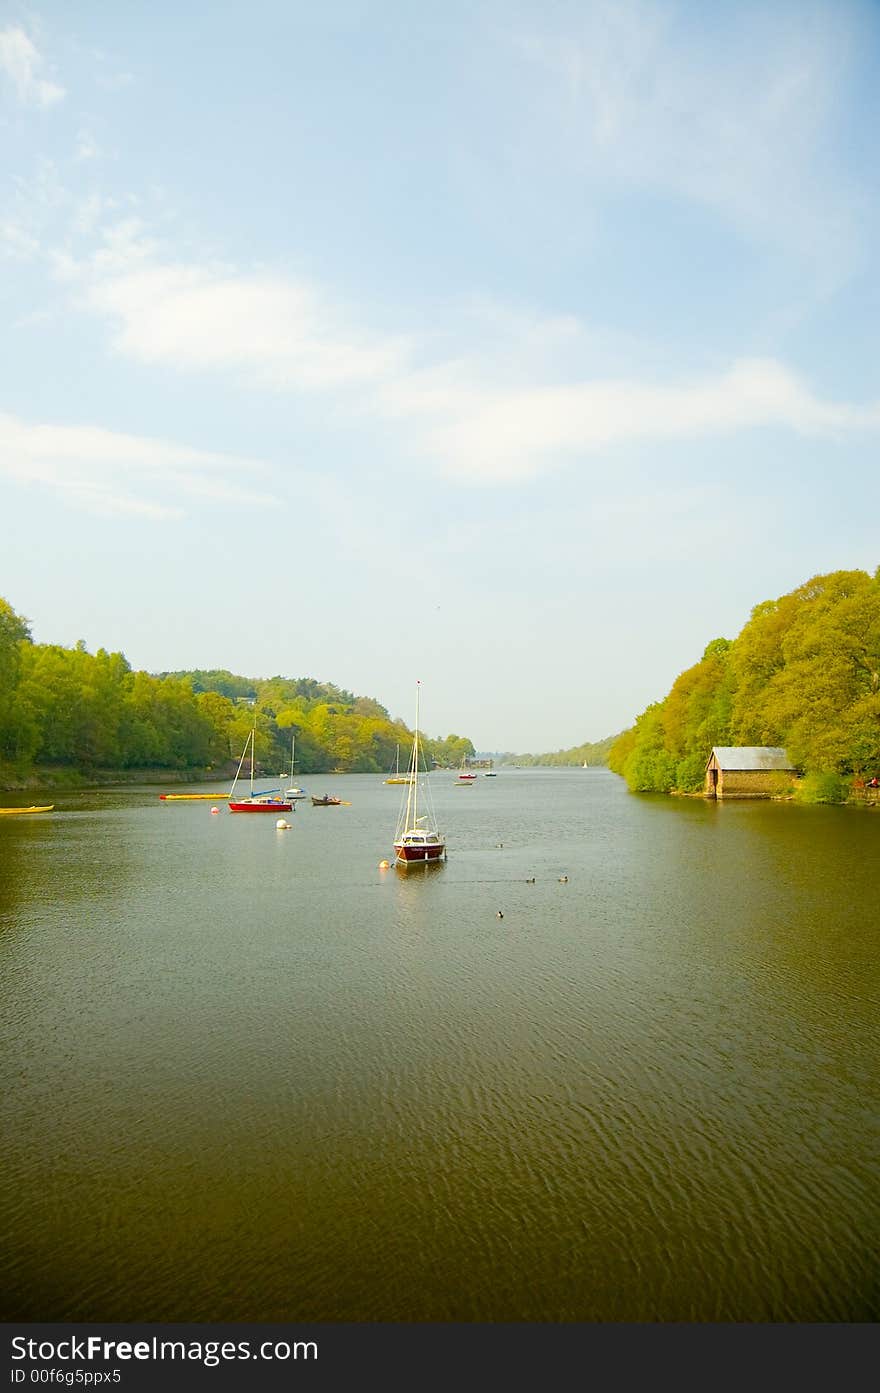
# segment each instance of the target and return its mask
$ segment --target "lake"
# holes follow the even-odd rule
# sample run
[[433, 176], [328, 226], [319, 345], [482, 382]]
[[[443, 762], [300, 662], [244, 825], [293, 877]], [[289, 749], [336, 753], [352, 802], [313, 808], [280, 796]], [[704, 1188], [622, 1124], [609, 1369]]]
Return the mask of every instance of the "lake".
[[866, 1321], [880, 1318], [880, 980], [877, 899], [880, 811], [632, 796], [609, 771], [507, 769], [460, 789], [450, 771], [430, 776], [449, 851], [446, 865], [406, 872], [378, 868], [391, 849], [401, 791], [376, 776], [302, 776], [310, 793], [338, 792], [351, 807], [298, 806], [289, 831], [276, 831], [274, 816], [211, 815], [209, 802], [161, 803], [156, 787], [28, 796], [58, 806], [49, 818], [0, 819], [0, 1069], [5, 1319], [101, 1321]]

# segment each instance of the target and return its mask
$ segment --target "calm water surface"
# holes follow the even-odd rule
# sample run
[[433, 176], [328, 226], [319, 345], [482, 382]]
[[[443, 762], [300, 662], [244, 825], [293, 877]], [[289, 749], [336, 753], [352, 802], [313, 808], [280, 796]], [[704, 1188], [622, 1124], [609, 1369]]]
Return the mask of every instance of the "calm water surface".
[[498, 1320], [876, 1320], [880, 1315], [878, 872], [880, 812], [634, 797], [607, 771], [507, 770], [460, 790], [449, 773], [431, 776], [450, 850], [447, 865], [409, 873], [378, 869], [391, 850], [400, 792], [373, 776], [307, 780], [310, 792], [338, 791], [351, 807], [298, 808], [286, 833], [270, 817], [211, 816], [209, 802], [162, 804], [150, 788], [58, 795], [51, 818], [0, 819], [0, 1134], [6, 1319], [491, 1321]]

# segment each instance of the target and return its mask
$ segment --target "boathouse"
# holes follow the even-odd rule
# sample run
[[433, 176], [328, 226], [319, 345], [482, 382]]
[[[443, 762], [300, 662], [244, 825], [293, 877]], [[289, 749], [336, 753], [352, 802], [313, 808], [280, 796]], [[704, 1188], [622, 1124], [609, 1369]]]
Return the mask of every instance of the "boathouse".
[[722, 798], [769, 797], [778, 792], [785, 775], [794, 776], [794, 767], [784, 747], [714, 747], [707, 763], [705, 791], [708, 797]]

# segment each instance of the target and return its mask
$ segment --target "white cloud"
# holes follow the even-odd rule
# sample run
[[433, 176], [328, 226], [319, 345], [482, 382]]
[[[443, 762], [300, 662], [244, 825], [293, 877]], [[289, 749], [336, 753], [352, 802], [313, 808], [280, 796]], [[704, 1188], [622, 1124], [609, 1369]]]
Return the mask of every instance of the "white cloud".
[[270, 494], [240, 486], [235, 477], [254, 473], [263, 467], [254, 460], [194, 449], [170, 442], [109, 431], [98, 427], [31, 424], [9, 415], [0, 414], [0, 473], [15, 480], [52, 489], [90, 511], [134, 513], [153, 518], [181, 517], [184, 510], [178, 500], [180, 495], [239, 505], [264, 506], [276, 502]]
[[[339, 310], [319, 288], [275, 274], [244, 274], [229, 266], [201, 266], [165, 259], [140, 222], [132, 218], [105, 231], [100, 248], [86, 261], [57, 256], [55, 273], [67, 283], [78, 303], [113, 326], [115, 349], [132, 359], [200, 372], [222, 372], [242, 385], [301, 393], [332, 393], [334, 415], [361, 423], [368, 417], [397, 434], [404, 451], [433, 457], [440, 472], [464, 482], [501, 484], [534, 477], [588, 454], [634, 441], [686, 440], [766, 426], [814, 435], [878, 429], [880, 408], [821, 400], [785, 365], [773, 359], [744, 359], [703, 379], [674, 382], [612, 376], [600, 340], [569, 315], [541, 320], [486, 305], [484, 334], [476, 328], [480, 306], [468, 307], [472, 319], [468, 356], [443, 358], [444, 343], [381, 335]], [[433, 354], [434, 365], [416, 365]]]
[[25, 224], [12, 218], [0, 219], [0, 249], [5, 255], [15, 259], [28, 260], [32, 259], [39, 253], [39, 241]]
[[188, 369], [231, 370], [276, 389], [313, 389], [377, 382], [398, 371], [407, 353], [405, 342], [354, 328], [328, 298], [308, 284], [271, 274], [242, 274], [222, 265], [206, 266], [161, 261], [138, 221], [130, 220], [107, 231], [103, 245], [88, 263], [77, 263], [69, 257], [56, 260], [57, 273], [79, 283], [82, 303], [115, 325], [114, 346], [125, 355], [145, 362], [163, 362]]
[[76, 162], [81, 163], [100, 158], [103, 152], [88, 130], [82, 129], [77, 132], [75, 153], [74, 158]]
[[635, 0], [597, 0], [556, 25], [546, 15], [542, 27], [516, 32], [511, 42], [539, 79], [532, 88], [528, 112], [541, 147], [578, 172], [584, 183], [648, 188], [683, 196], [714, 208], [750, 236], [792, 249], [833, 278], [845, 272], [856, 255], [859, 232], [859, 196], [828, 157], [828, 143], [847, 85], [847, 67], [858, 40], [858, 7], [817, 3], [804, 7], [795, 25], [789, 6], [735, 6], [717, 10], [712, 23], [698, 28], [673, 5]]
[[865, 408], [819, 400], [784, 366], [772, 360], [742, 360], [720, 375], [677, 386], [622, 380], [598, 380], [514, 390], [479, 388], [451, 381], [402, 381], [388, 388], [383, 399], [391, 413], [418, 419], [435, 418], [422, 434], [423, 445], [440, 460], [444, 471], [464, 482], [485, 483], [512, 481], [536, 476], [575, 457], [633, 441], [658, 441], [716, 435], [757, 427], [778, 427], [808, 434], [880, 429], [880, 405]]
[[0, 73], [4, 73], [11, 82], [20, 101], [27, 105], [46, 108], [61, 100], [65, 95], [65, 89], [40, 75], [45, 62], [38, 50], [26, 33], [19, 27], [10, 27], [0, 31]]

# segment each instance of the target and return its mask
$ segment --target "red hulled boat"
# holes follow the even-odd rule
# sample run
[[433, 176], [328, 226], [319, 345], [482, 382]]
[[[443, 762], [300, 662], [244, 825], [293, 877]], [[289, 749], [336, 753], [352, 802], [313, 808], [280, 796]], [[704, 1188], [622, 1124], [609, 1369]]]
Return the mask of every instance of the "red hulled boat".
[[[445, 837], [439, 832], [431, 800], [427, 771], [421, 768], [419, 726], [419, 700], [420, 684], [417, 684], [416, 725], [408, 773], [407, 793], [401, 804], [394, 844], [397, 865], [404, 867], [446, 860]], [[419, 812], [420, 804], [424, 811]]]
[[[248, 736], [233, 784], [229, 794], [228, 808], [231, 813], [266, 813], [291, 812], [293, 807], [292, 803], [279, 796], [280, 790], [275, 789], [258, 792], [254, 792], [254, 755], [255, 727]], [[245, 798], [234, 799], [235, 790], [249, 747], [250, 749], [250, 794]]]

